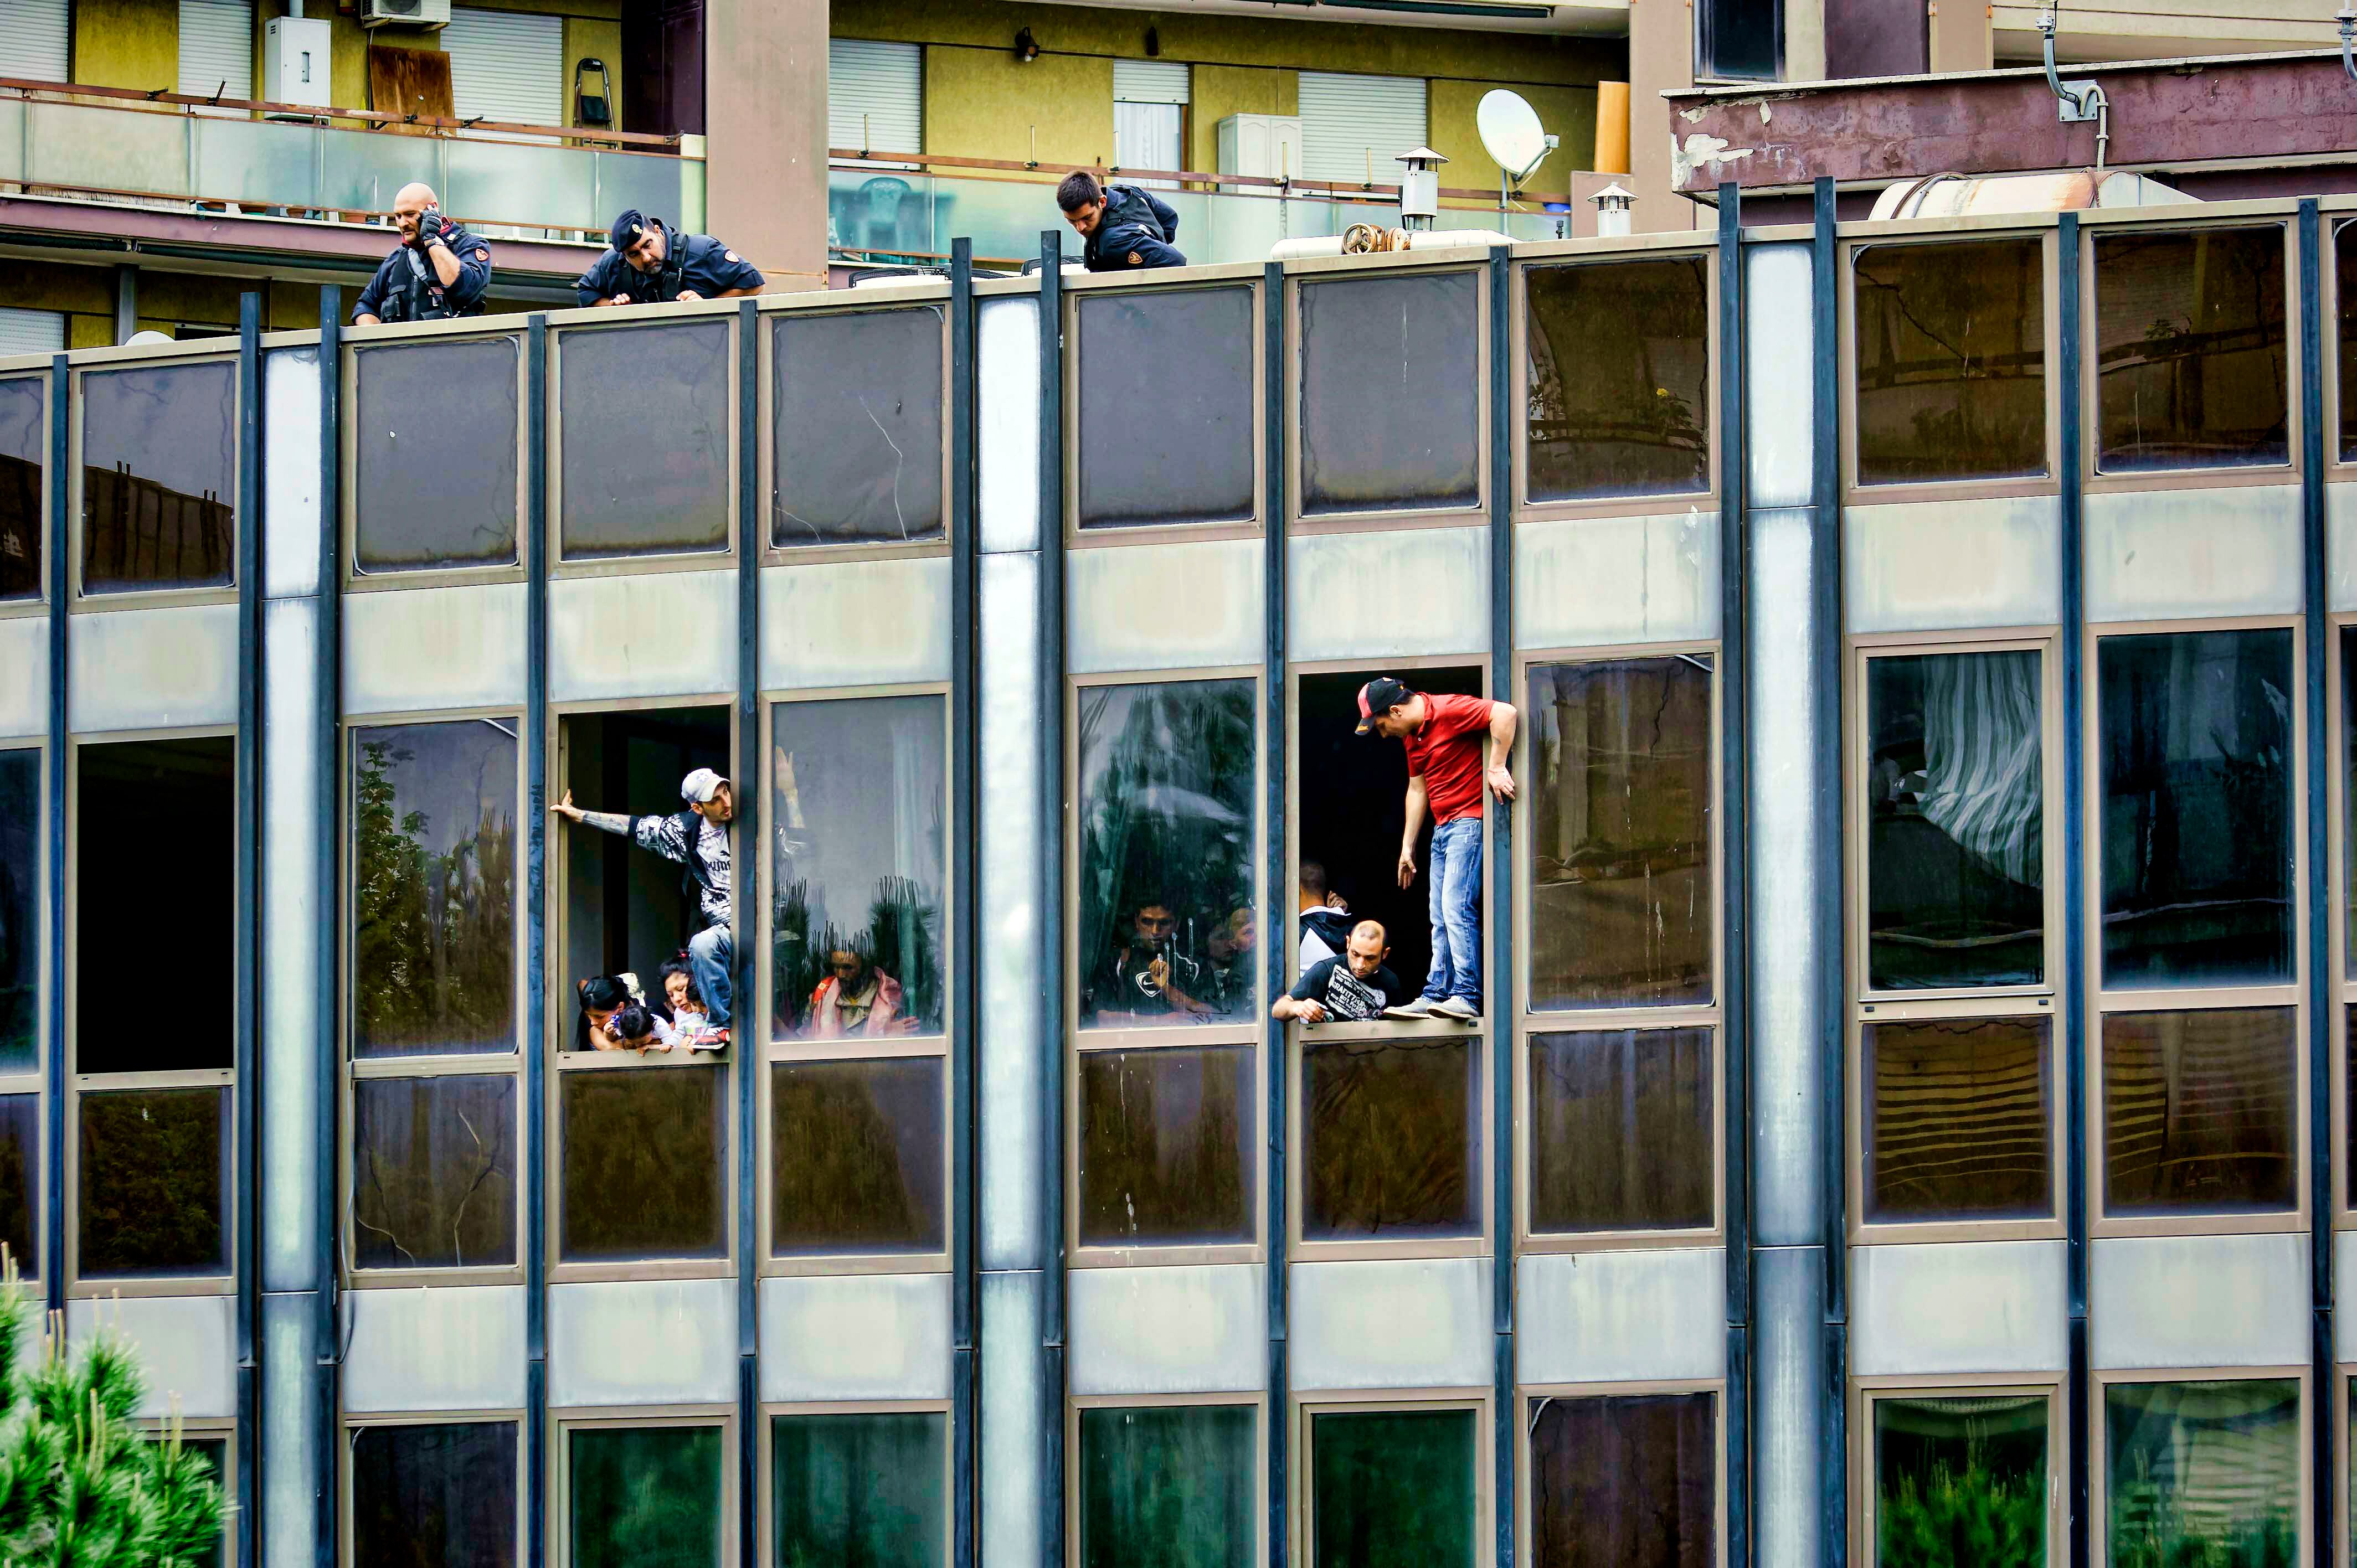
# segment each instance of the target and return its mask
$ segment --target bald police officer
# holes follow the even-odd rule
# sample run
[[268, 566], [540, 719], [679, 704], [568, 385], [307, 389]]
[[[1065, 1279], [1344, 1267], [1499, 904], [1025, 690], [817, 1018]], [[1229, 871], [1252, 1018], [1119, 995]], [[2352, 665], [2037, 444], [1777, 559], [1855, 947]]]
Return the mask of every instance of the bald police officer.
[[352, 319], [358, 325], [443, 319], [480, 314], [492, 270], [488, 246], [441, 214], [435, 191], [420, 182], [404, 187], [396, 197], [393, 214], [404, 242], [387, 256], [360, 296]]
[[631, 209], [616, 219], [609, 232], [609, 248], [576, 282], [576, 295], [582, 306], [612, 306], [729, 297], [757, 294], [766, 282], [760, 271], [712, 236], [678, 233], [662, 222]]
[[1084, 238], [1083, 263], [1090, 272], [1184, 266], [1187, 258], [1174, 247], [1179, 214], [1142, 188], [1124, 184], [1100, 185], [1090, 172], [1077, 169], [1058, 185], [1058, 205], [1071, 225]]

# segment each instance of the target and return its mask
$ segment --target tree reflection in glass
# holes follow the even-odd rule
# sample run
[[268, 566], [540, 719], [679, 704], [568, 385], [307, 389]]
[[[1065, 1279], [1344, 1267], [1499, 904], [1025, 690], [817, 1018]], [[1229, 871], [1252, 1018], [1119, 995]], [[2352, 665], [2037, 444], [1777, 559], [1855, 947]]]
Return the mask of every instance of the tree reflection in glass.
[[2048, 1481], [2048, 1399], [2043, 1393], [1963, 1397], [1943, 1394], [1883, 1398], [1873, 1402], [1876, 1568], [2037, 1568], [2047, 1562]]
[[2108, 1562], [2115, 1568], [2291, 1568], [2299, 1559], [2301, 1474], [2300, 1385], [2290, 1378], [2112, 1383], [2104, 1389]]

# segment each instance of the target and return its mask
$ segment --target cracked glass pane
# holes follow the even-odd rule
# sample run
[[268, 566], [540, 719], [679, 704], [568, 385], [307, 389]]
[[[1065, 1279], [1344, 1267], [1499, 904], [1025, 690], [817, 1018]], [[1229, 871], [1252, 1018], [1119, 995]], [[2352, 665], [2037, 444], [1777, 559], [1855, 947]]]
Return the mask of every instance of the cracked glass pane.
[[769, 536], [773, 546], [903, 542], [943, 537], [943, 315], [939, 306], [888, 310], [787, 314], [771, 318], [770, 428], [773, 449]]
[[515, 1081], [503, 1074], [362, 1079], [355, 1085], [351, 1138], [353, 1267], [364, 1268], [494, 1267], [515, 1262]]

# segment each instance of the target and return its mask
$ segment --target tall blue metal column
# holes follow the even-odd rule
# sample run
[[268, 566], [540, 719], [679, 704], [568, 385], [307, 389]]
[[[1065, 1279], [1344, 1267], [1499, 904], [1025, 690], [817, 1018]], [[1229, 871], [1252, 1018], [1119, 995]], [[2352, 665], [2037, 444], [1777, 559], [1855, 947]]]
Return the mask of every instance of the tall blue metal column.
[[314, 895], [320, 916], [314, 977], [316, 1047], [318, 1053], [315, 1109], [315, 1195], [317, 1231], [316, 1321], [319, 1501], [316, 1520], [315, 1556], [318, 1568], [334, 1568], [339, 1559], [338, 1522], [341, 1339], [339, 1331], [338, 1293], [340, 1275], [337, 1228], [337, 1135], [341, 1062], [339, 994], [340, 908], [340, 639], [342, 596], [339, 574], [339, 427], [341, 288], [328, 284], [320, 290], [319, 398], [320, 404], [317, 564], [318, 612], [315, 625], [314, 811], [318, 825]]
[[734, 1044], [739, 1094], [737, 1133], [738, 1392], [738, 1536], [740, 1563], [748, 1568], [759, 1562], [758, 1386], [759, 1322], [757, 1111], [766, 1053], [755, 1046], [768, 1039], [761, 1000], [755, 993], [755, 948], [759, 927], [763, 757], [760, 741], [759, 572], [767, 532], [759, 496], [759, 321], [757, 300], [745, 298], [737, 310], [737, 667], [735, 855], [732, 862]]
[[526, 742], [525, 1014], [522, 1049], [528, 1162], [526, 1181], [525, 1281], [527, 1381], [525, 1487], [527, 1568], [541, 1568], [546, 1560], [547, 1391], [546, 1316], [547, 1266], [546, 1188], [550, 1176], [546, 1106], [546, 842], [549, 703], [546, 465], [547, 443], [547, 339], [545, 313], [533, 313], [527, 322], [527, 421], [525, 540], [526, 585]]
[[[1286, 281], [1282, 263], [1266, 263], [1263, 276], [1265, 493], [1264, 498], [1265, 574], [1264, 739], [1267, 759], [1265, 778], [1266, 854], [1264, 873], [1270, 915], [1262, 929], [1272, 935], [1263, 945], [1271, 997], [1290, 988], [1293, 943], [1277, 937], [1294, 928], [1286, 896], [1289, 754], [1287, 746], [1286, 574], [1285, 450]], [[1267, 1531], [1269, 1568], [1285, 1568], [1289, 1561], [1287, 1261], [1289, 1251], [1287, 1138], [1288, 1043], [1286, 1025], [1272, 1017], [1266, 1021], [1264, 1041], [1266, 1110], [1267, 1192], [1264, 1220], [1268, 1347], [1266, 1376]]]
[[2068, 1343], [2066, 1514], [2070, 1568], [2085, 1568], [2089, 1562], [2090, 1377], [2087, 1321], [2089, 1214], [2086, 1176], [2086, 1100], [2084, 798], [2083, 730], [2085, 668], [2080, 228], [2077, 213], [2064, 212], [2058, 218], [2058, 266], [2060, 439], [2057, 456], [2061, 582], [2060, 655], [2062, 714], [2063, 930], [2064, 960], [2061, 998], [2065, 1117], [2064, 1148]]
[[1065, 1451], [1066, 1350], [1065, 1036], [1068, 1004], [1063, 960], [1066, 940], [1062, 896], [1067, 878], [1064, 795], [1066, 643], [1065, 639], [1062, 258], [1060, 231], [1041, 232], [1039, 307], [1039, 400], [1038, 635], [1039, 818], [1036, 826], [1039, 867], [1037, 896], [1040, 924], [1041, 1166], [1040, 1170], [1042, 1295], [1040, 1543], [1042, 1568], [1065, 1568], [1065, 1505], [1070, 1460]]
[[240, 1568], [252, 1568], [257, 1560], [261, 1412], [258, 1348], [262, 1333], [257, 1212], [261, 1054], [262, 676], [263, 553], [261, 295], [247, 292], [240, 301], [237, 529], [238, 725], [235, 744], [236, 799], [235, 1135], [233, 1144], [232, 1233], [235, 1237], [238, 1506], [246, 1527], [235, 1532]]
[[[1496, 1563], [1502, 1568], [1513, 1563], [1517, 1536], [1515, 1484], [1521, 1430], [1515, 1398], [1514, 1309], [1515, 1303], [1514, 1101], [1519, 964], [1513, 919], [1515, 868], [1512, 811], [1502, 802], [1492, 805], [1486, 852], [1490, 875], [1491, 939], [1486, 1009], [1492, 1060], [1491, 1152], [1494, 1521]], [[1511, 360], [1512, 252], [1509, 246], [1492, 246], [1488, 263], [1490, 388], [1489, 522], [1491, 697], [1509, 703], [1515, 700], [1512, 578], [1514, 552], [1512, 471], [1513, 422], [1508, 418], [1515, 377]]]
[[952, 1442], [954, 1455], [953, 1568], [972, 1568], [978, 1560], [978, 1362], [979, 1359], [975, 1050], [979, 991], [974, 958], [978, 949], [975, 856], [965, 849], [976, 843], [979, 649], [977, 637], [978, 569], [974, 484], [975, 320], [971, 240], [952, 241], [951, 316], [951, 755], [952, 843], [962, 847], [951, 865], [952, 950], [957, 956], [952, 977], [951, 1061], [952, 1133], [951, 1240], [952, 1276]]

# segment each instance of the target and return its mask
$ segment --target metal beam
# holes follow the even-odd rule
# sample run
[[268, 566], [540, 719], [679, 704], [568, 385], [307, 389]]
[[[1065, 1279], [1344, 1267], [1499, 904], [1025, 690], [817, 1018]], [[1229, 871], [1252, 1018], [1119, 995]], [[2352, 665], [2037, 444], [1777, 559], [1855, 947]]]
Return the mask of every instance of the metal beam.
[[[1271, 999], [1291, 987], [1294, 919], [1287, 885], [1287, 816], [1290, 754], [1287, 744], [1286, 582], [1287, 549], [1285, 452], [1286, 280], [1282, 263], [1266, 262], [1263, 275], [1264, 382], [1261, 390], [1265, 450], [1264, 498], [1265, 618], [1263, 724], [1266, 757], [1265, 810], [1266, 899], [1272, 916], [1263, 928], [1271, 937], [1263, 944]], [[1272, 1016], [1265, 1025], [1263, 1066], [1266, 1089], [1267, 1194], [1264, 1219], [1268, 1346], [1266, 1379], [1267, 1536], [1269, 1568], [1286, 1568], [1289, 1561], [1287, 1269], [1289, 1248], [1287, 1139], [1288, 1028]]]
[[977, 751], [979, 716], [978, 547], [974, 488], [975, 320], [971, 240], [953, 240], [951, 286], [951, 753], [952, 841], [961, 851], [952, 856], [952, 950], [951, 1099], [952, 1133], [951, 1241], [952, 1270], [952, 1426], [955, 1507], [952, 1527], [954, 1568], [973, 1568], [978, 1561], [978, 1399], [979, 1375], [975, 1044], [977, 1040], [979, 922], [976, 910]]
[[315, 1101], [315, 1198], [317, 1208], [317, 1336], [320, 1412], [316, 1554], [318, 1568], [336, 1568], [339, 1552], [338, 1420], [341, 1347], [336, 1306], [340, 1276], [337, 1226], [337, 1151], [342, 1061], [339, 975], [342, 921], [340, 892], [340, 689], [339, 467], [341, 290], [332, 285], [320, 289], [318, 504], [317, 536], [318, 609], [315, 624], [314, 810], [316, 821], [315, 897], [319, 926], [315, 969], [315, 1039], [319, 1061]]
[[548, 607], [546, 470], [547, 450], [547, 349], [545, 315], [535, 313], [527, 321], [527, 428], [524, 546], [526, 572], [526, 694], [524, 720], [526, 768], [525, 1009], [522, 1056], [527, 1135], [525, 1283], [527, 1381], [525, 1449], [526, 1568], [541, 1568], [546, 1560], [546, 1187], [550, 1167], [546, 1109], [546, 841], [549, 699], [547, 643]]
[[2308, 908], [2309, 1201], [2311, 1221], [2311, 1342], [2312, 1368], [2311, 1559], [2319, 1568], [2336, 1562], [2335, 1498], [2335, 1426], [2323, 1413], [2335, 1409], [2332, 1165], [2330, 1061], [2341, 1023], [2332, 1005], [2331, 895], [2329, 819], [2332, 773], [2327, 744], [2328, 665], [2331, 655], [2325, 475], [2322, 235], [2318, 202], [2312, 198], [2300, 202], [2298, 214], [2298, 331], [2301, 450], [2299, 456], [2304, 581], [2303, 627], [2308, 720], [2304, 746], [2307, 790], [2305, 853]]
[[759, 1535], [758, 1356], [759, 1352], [758, 1117], [759, 1074], [766, 1070], [766, 1016], [755, 990], [755, 953], [760, 925], [762, 766], [759, 621], [760, 565], [768, 531], [759, 496], [759, 317], [757, 298], [744, 298], [737, 306], [737, 782], [734, 796], [737, 853], [732, 859], [732, 1044], [739, 1090], [737, 1140], [739, 1557], [744, 1568], [756, 1568], [763, 1549]]
[[45, 914], [48, 938], [47, 985], [46, 1156], [42, 1176], [45, 1221], [40, 1267], [48, 1313], [59, 1314], [65, 1310], [66, 1012], [68, 932], [66, 916], [70, 861], [66, 818], [69, 786], [70, 715], [68, 704], [69, 628], [72, 583], [68, 509], [71, 371], [62, 352], [51, 359], [48, 387], [48, 670], [45, 808], [48, 881]]
[[[1491, 1163], [1492, 1230], [1493, 1432], [1495, 1560], [1501, 1568], [1513, 1563], [1517, 1536], [1515, 1486], [1521, 1428], [1515, 1405], [1514, 1302], [1514, 1090], [1518, 1067], [1514, 1051], [1518, 966], [1513, 920], [1515, 877], [1512, 811], [1499, 801], [1491, 811], [1491, 841], [1485, 847], [1491, 883], [1490, 970], [1484, 1010], [1491, 1055]], [[1511, 309], [1512, 269], [1511, 245], [1496, 245], [1489, 252], [1489, 566], [1491, 699], [1510, 703], [1514, 699], [1512, 601], [1513, 535], [1512, 456], [1513, 443]]]
[[238, 1387], [238, 1507], [246, 1527], [235, 1532], [241, 1568], [254, 1568], [260, 1530], [260, 1382], [256, 1361], [261, 1333], [260, 1251], [257, 1239], [259, 1163], [262, 921], [260, 868], [263, 848], [262, 646], [263, 553], [261, 295], [246, 292], [240, 296], [238, 467], [235, 532], [238, 647], [235, 900], [235, 1061], [232, 1226], [237, 1304], [235, 1341]]
[[1065, 1037], [1069, 1006], [1062, 958], [1067, 939], [1062, 898], [1068, 873], [1064, 826], [1065, 724], [1063, 351], [1060, 230], [1041, 231], [1039, 281], [1038, 677], [1036, 702], [1039, 725], [1038, 807], [1039, 952], [1041, 1081], [1042, 1464], [1039, 1495], [1042, 1568], [1066, 1568], [1065, 1503], [1069, 1461], [1065, 1449], [1066, 1345]]
[[2066, 1414], [2069, 1441], [2065, 1498], [2070, 1568], [2086, 1568], [2089, 1559], [2090, 1379], [2087, 1352], [2087, 1253], [2085, 968], [2084, 775], [2083, 718], [2085, 687], [2083, 446], [2083, 326], [2080, 281], [2081, 231], [2077, 213], [2060, 216], [2057, 239], [2060, 362], [2055, 366], [2061, 416], [2058, 458], [2061, 618], [2059, 637], [2061, 691], [2064, 965], [2057, 1026], [2063, 1045], [2065, 1208], [2069, 1337]]

